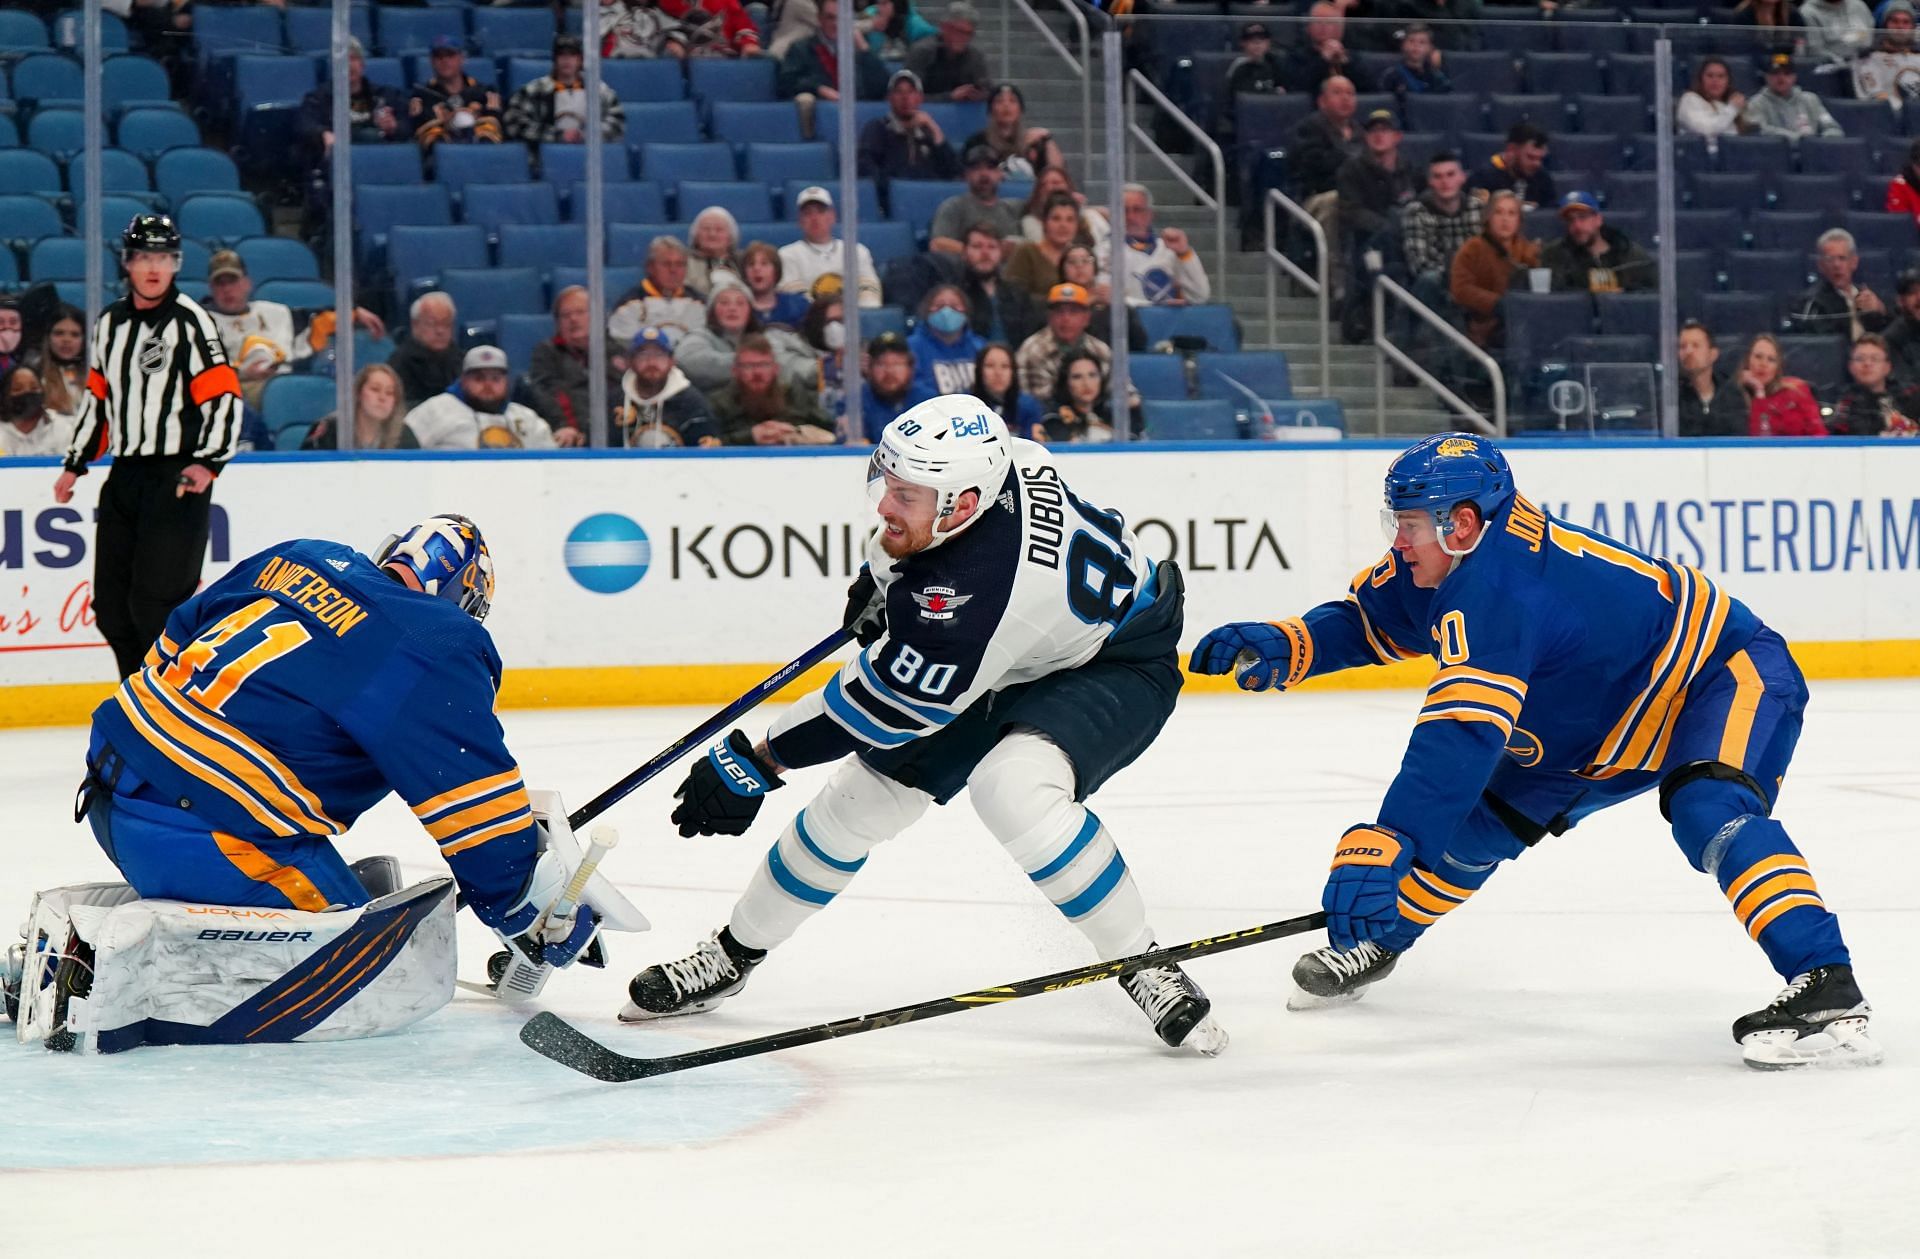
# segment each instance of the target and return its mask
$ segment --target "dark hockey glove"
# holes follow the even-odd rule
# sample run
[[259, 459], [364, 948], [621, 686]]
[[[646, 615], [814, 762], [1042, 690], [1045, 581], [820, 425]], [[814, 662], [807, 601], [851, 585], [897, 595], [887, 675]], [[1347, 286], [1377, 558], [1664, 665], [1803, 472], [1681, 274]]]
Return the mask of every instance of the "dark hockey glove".
[[1298, 621], [1286, 623], [1252, 622], [1231, 623], [1210, 631], [1199, 642], [1190, 656], [1189, 671], [1198, 674], [1234, 674], [1240, 688], [1247, 691], [1282, 690], [1301, 681], [1305, 671], [1304, 661], [1310, 661], [1310, 647], [1303, 627]]
[[776, 770], [756, 756], [749, 739], [737, 728], [725, 740], [711, 748], [706, 757], [696, 763], [675, 793], [680, 802], [670, 817], [682, 837], [719, 834], [743, 835], [759, 812], [766, 793], [785, 785]]
[[869, 566], [863, 565], [858, 576], [848, 589], [848, 599], [842, 624], [863, 647], [872, 643], [886, 631], [886, 606], [884, 593], [879, 590]]
[[1399, 923], [1398, 885], [1413, 864], [1413, 840], [1381, 824], [1361, 824], [1351, 827], [1341, 836], [1323, 894], [1329, 940], [1336, 949], [1351, 950], [1362, 940], [1380, 940]]

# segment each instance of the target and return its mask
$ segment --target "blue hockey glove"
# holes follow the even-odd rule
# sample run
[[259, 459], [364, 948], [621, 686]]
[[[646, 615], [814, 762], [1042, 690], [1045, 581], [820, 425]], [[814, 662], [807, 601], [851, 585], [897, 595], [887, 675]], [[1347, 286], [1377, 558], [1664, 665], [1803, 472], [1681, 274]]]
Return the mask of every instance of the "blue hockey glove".
[[1380, 940], [1399, 923], [1398, 884], [1413, 865], [1413, 840], [1381, 824], [1363, 824], [1351, 827], [1341, 836], [1323, 894], [1329, 940], [1335, 948], [1346, 952], [1363, 940]]
[[[1297, 621], [1283, 625], [1267, 622], [1235, 622], [1212, 630], [1201, 639], [1190, 656], [1189, 671], [1198, 674], [1225, 674], [1234, 671], [1239, 688], [1249, 691], [1284, 690], [1302, 679], [1293, 675], [1297, 667], [1304, 675], [1304, 665], [1296, 665], [1296, 660], [1310, 659], [1303, 627]], [[1242, 653], [1251, 653], [1251, 663], [1242, 668], [1235, 666]]]
[[680, 801], [670, 817], [682, 837], [719, 834], [743, 835], [758, 813], [766, 794], [784, 785], [775, 768], [756, 757], [752, 745], [742, 731], [736, 728], [724, 741], [711, 748], [705, 758], [696, 762], [675, 794]]
[[[568, 919], [551, 920], [547, 916], [572, 875], [558, 856], [547, 847], [543, 832], [541, 850], [523, 888], [513, 903], [490, 924], [503, 942], [533, 962], [560, 968], [567, 966], [590, 943], [601, 918], [588, 904], [577, 905]], [[495, 917], [475, 905], [476, 912], [486, 921]]]

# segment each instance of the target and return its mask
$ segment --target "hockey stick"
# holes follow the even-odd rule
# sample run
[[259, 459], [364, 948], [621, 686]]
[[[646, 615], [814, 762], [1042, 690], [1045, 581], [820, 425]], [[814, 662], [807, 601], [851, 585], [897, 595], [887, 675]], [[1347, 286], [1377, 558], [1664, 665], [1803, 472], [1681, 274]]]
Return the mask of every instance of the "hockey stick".
[[[563, 941], [572, 930], [575, 913], [588, 883], [606, 854], [618, 844], [618, 834], [612, 826], [603, 824], [593, 828], [588, 849], [566, 885], [542, 918], [528, 933], [534, 956], [540, 952], [538, 945], [548, 939], [557, 923], [565, 923], [557, 938]], [[502, 955], [508, 962], [494, 982], [494, 994], [507, 999], [529, 1000], [538, 995], [555, 968], [511, 947]]]
[[550, 1012], [539, 1013], [521, 1028], [520, 1039], [537, 1053], [581, 1073], [606, 1082], [623, 1082], [717, 1064], [1055, 991], [1118, 978], [1143, 970], [1320, 929], [1325, 926], [1325, 913], [1317, 912], [1226, 934], [1000, 986], [685, 1053], [656, 1058], [626, 1056], [610, 1050]]
[[704, 722], [602, 792], [568, 817], [568, 825], [577, 833], [589, 822], [680, 758], [689, 748], [701, 745], [785, 686], [793, 677], [825, 659], [854, 637], [848, 629], [841, 627], [804, 653], [779, 669]]

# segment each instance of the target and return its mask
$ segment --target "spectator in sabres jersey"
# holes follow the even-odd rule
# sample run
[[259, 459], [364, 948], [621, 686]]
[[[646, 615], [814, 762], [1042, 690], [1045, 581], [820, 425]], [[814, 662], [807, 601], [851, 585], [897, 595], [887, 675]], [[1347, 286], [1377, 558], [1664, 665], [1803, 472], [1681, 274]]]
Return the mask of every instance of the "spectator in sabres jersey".
[[973, 385], [975, 359], [987, 342], [969, 326], [966, 295], [955, 285], [943, 284], [932, 289], [923, 301], [918, 326], [907, 340], [915, 362], [914, 382], [931, 395], [970, 392]]
[[548, 422], [531, 408], [509, 400], [509, 364], [504, 350], [485, 344], [466, 351], [459, 381], [445, 392], [412, 409], [405, 421], [421, 448], [447, 450], [553, 448], [557, 443]]
[[906, 339], [896, 332], [888, 331], [880, 334], [868, 342], [866, 356], [867, 363], [862, 391], [861, 419], [867, 444], [877, 443], [880, 434], [895, 418], [937, 395], [916, 380], [914, 354]]
[[1135, 183], [1125, 186], [1123, 199], [1127, 252], [1125, 299], [1128, 305], [1183, 305], [1207, 302], [1212, 294], [1205, 268], [1184, 231], [1175, 227], [1156, 228], [1151, 191], [1144, 185]]

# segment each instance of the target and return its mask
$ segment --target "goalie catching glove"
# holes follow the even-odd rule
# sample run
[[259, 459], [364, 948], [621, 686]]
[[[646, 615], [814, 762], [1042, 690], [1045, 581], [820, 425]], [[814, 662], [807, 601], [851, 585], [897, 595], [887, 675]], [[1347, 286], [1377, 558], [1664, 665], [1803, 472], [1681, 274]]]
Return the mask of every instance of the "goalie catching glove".
[[680, 801], [670, 817], [682, 837], [720, 834], [743, 835], [757, 815], [767, 793], [784, 785], [776, 769], [758, 757], [744, 732], [736, 728], [725, 740], [711, 748], [705, 758], [695, 763], [675, 794]]
[[[541, 824], [542, 846], [533, 869], [519, 897], [490, 925], [506, 946], [532, 963], [560, 969], [570, 965], [590, 943], [601, 922], [599, 914], [588, 904], [575, 904], [561, 917], [552, 912], [573, 874], [564, 861], [547, 846], [545, 824]], [[486, 921], [494, 917], [476, 903], [475, 910]]]
[[1398, 885], [1413, 865], [1413, 840], [1382, 824], [1361, 824], [1351, 827], [1341, 836], [1323, 894], [1329, 941], [1342, 952], [1354, 949], [1363, 940], [1381, 941], [1399, 922]]

